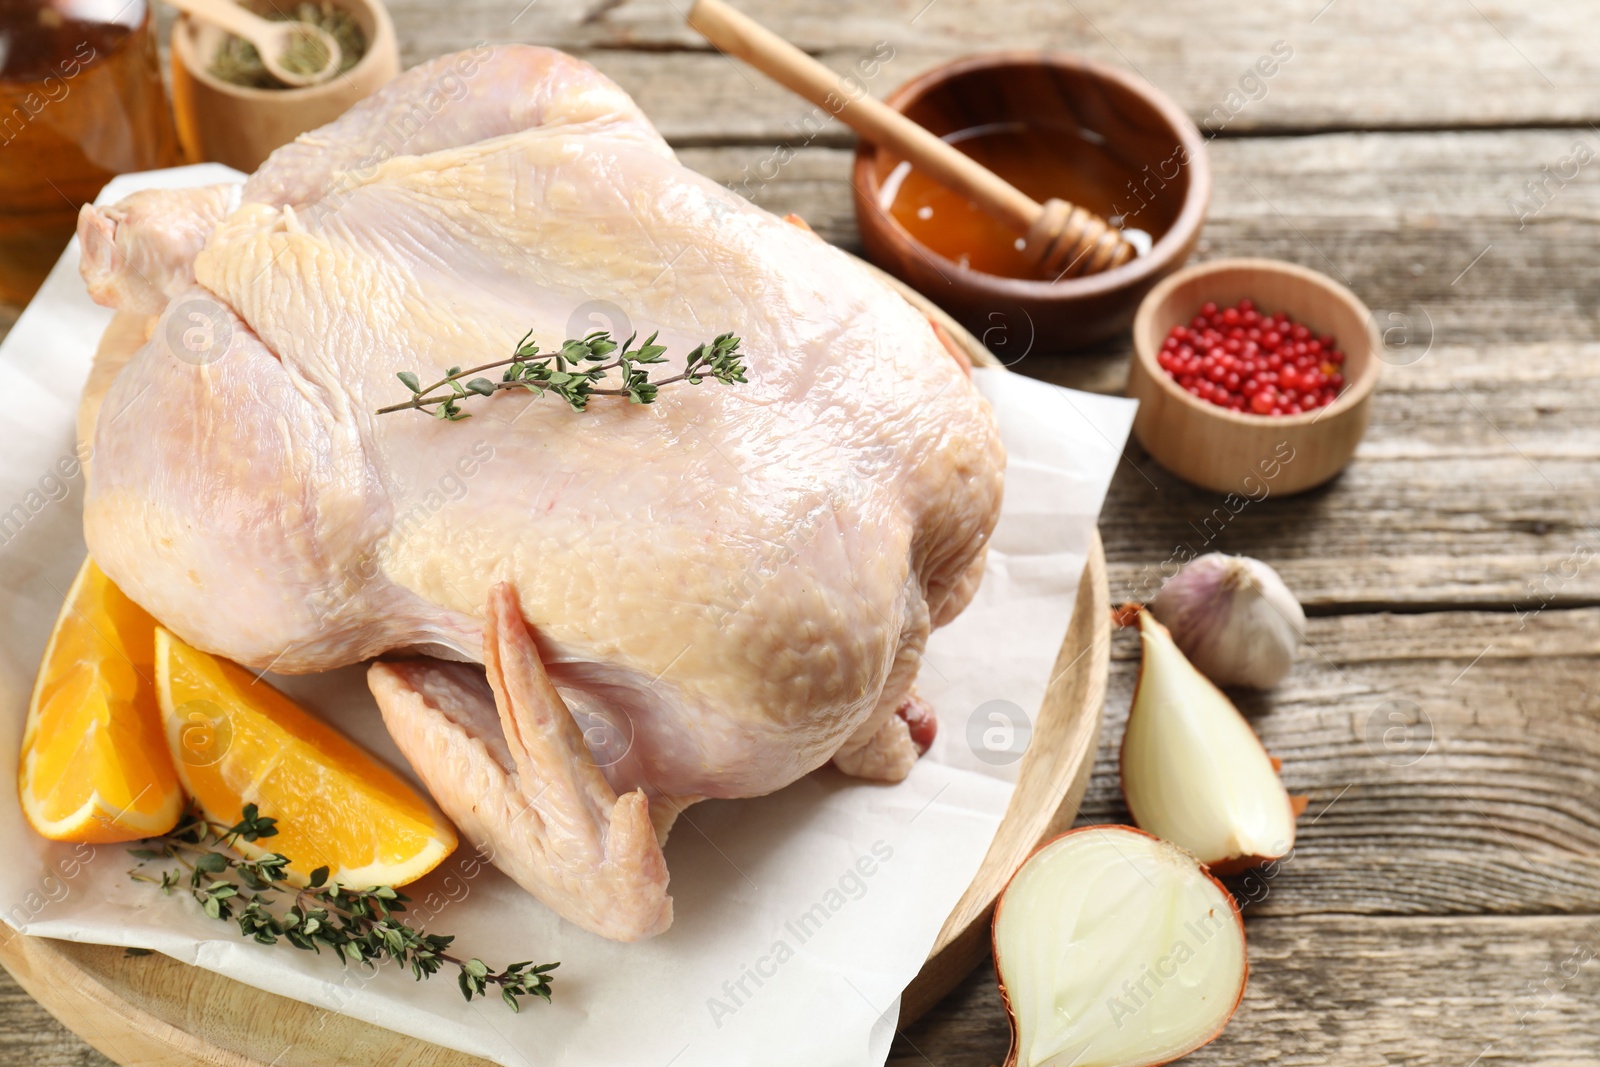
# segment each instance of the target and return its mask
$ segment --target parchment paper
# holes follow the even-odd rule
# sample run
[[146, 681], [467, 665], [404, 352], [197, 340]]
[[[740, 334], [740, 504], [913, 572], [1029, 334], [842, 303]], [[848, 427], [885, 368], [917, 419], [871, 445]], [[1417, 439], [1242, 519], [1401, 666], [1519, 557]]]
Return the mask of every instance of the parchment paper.
[[[975, 871], [993, 834], [1072, 609], [1077, 580], [1102, 499], [1131, 424], [1133, 402], [1066, 391], [1006, 372], [981, 371], [977, 378], [998, 413], [1010, 457], [1003, 513], [977, 600], [954, 624], [934, 636], [918, 683], [941, 717], [938, 745], [899, 786], [867, 785], [823, 770], [771, 797], [696, 805], [681, 818], [666, 849], [677, 918], [665, 936], [623, 946], [584, 933], [554, 917], [504, 877], [462, 850], [409, 891], [431, 930], [457, 934], [457, 949], [492, 963], [560, 960], [553, 1005], [533, 1002], [515, 1016], [497, 999], [463, 1002], [448, 971], [423, 984], [391, 968], [371, 974], [310, 953], [243, 942], [233, 926], [206, 919], [190, 899], [129, 881], [125, 847], [50, 844], [27, 828], [12, 788], [0, 792], [0, 918], [26, 934], [154, 949], [254, 986], [509, 1065], [577, 1067], [819, 1067], [881, 1064], [886, 1059], [901, 991], [918, 970], [942, 922]], [[89, 302], [78, 276], [74, 243], [0, 348], [6, 463], [0, 466], [0, 698], [0, 766], [13, 773], [32, 681], [54, 617], [84, 553], [80, 522], [83, 482], [72, 461], [77, 397], [110, 312]], [[358, 666], [327, 675], [272, 679], [399, 768], [405, 765], [384, 732]], [[208, 165], [118, 178], [100, 195], [106, 203], [140, 187], [202, 184], [238, 177], [226, 168]]]

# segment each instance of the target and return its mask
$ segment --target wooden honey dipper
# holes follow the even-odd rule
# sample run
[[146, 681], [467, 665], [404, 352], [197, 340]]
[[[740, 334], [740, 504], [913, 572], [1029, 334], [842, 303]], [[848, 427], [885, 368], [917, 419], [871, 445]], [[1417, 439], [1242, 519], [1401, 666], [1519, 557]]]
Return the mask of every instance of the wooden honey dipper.
[[835, 73], [747, 16], [719, 0], [696, 0], [688, 15], [688, 24], [724, 53], [743, 60], [787, 88], [829, 112], [871, 142], [894, 151], [935, 180], [961, 195], [1024, 237], [1024, 249], [1046, 273], [1057, 279], [1097, 273], [1125, 263], [1137, 253], [1116, 228], [1085, 208], [1054, 197], [1040, 204], [998, 175], [894, 109], [864, 93], [853, 99]]

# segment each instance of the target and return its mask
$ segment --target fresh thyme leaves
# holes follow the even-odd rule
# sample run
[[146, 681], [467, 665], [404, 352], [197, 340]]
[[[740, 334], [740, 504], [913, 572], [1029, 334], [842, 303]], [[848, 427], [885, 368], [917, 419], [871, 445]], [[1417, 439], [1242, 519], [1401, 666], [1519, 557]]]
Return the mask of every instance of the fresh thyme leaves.
[[[447, 952], [454, 936], [429, 934], [412, 928], [398, 917], [410, 899], [389, 886], [357, 891], [329, 881], [326, 866], [312, 872], [305, 887], [295, 887], [286, 877], [287, 858], [274, 852], [249, 860], [235, 848], [240, 840], [252, 842], [277, 835], [274, 818], [260, 816], [256, 804], [247, 804], [239, 822], [230, 827], [208, 821], [192, 808], [166, 836], [149, 839], [129, 851], [142, 862], [130, 874], [133, 880], [158, 885], [165, 894], [185, 886], [210, 918], [236, 922], [242, 934], [268, 946], [284, 939], [295, 947], [320, 953], [325, 946], [344, 961], [374, 967], [387, 958], [410, 970], [418, 981], [434, 975], [447, 963], [458, 967], [458, 985], [468, 1002], [495, 986], [510, 1009], [520, 1011], [520, 996], [537, 996], [549, 1002], [554, 963], [537, 965], [523, 961], [494, 972], [478, 958], [462, 959]], [[142, 871], [146, 863], [171, 860], [189, 872], [165, 868], [157, 878]], [[287, 909], [271, 910], [281, 894], [293, 901]]]
[[[530, 342], [531, 331], [520, 340], [512, 357], [472, 368], [451, 367], [444, 378], [424, 388], [414, 371], [400, 371], [396, 377], [413, 393], [410, 401], [378, 409], [378, 414], [414, 409], [444, 420], [457, 421], [471, 416], [460, 410], [459, 403], [473, 396], [488, 397], [501, 390], [523, 388], [541, 396], [548, 391], [564, 399], [574, 411], [585, 411], [591, 396], [627, 397], [632, 404], [652, 404], [661, 387], [684, 381], [696, 386], [709, 377], [723, 384], [746, 381], [739, 338], [727, 332], [690, 350], [682, 373], [651, 382], [646, 365], [665, 363], [665, 346], [656, 344], [657, 333], [653, 333], [636, 348], [634, 334], [619, 346], [608, 332], [596, 331], [581, 339], [567, 339], [558, 350], [542, 353], [538, 345]], [[505, 368], [499, 381], [470, 376], [501, 367]], [[620, 369], [620, 382], [609, 384], [608, 374]]]

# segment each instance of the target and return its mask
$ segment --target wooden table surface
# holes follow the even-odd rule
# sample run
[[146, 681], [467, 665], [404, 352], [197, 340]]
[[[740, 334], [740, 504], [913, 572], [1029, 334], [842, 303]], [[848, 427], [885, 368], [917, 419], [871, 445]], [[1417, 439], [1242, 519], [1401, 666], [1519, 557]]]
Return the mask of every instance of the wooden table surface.
[[[1292, 790], [1312, 797], [1294, 857], [1244, 889], [1252, 971], [1244, 1004], [1222, 1037], [1187, 1062], [1363, 1065], [1600, 1064], [1600, 705], [1594, 684], [1600, 639], [1600, 273], [1599, 3], [1530, 4], [1496, 0], [1033, 0], [744, 1], [744, 8], [842, 72], [884, 41], [894, 54], [869, 87], [879, 96], [931, 64], [974, 50], [1043, 46], [1071, 50], [1138, 71], [1209, 129], [1216, 192], [1199, 254], [1280, 256], [1341, 278], [1374, 309], [1390, 344], [1371, 429], [1352, 466], [1330, 486], [1293, 499], [1268, 499], [1230, 515], [1219, 496], [1183, 485], [1131, 445], [1114, 481], [1102, 521], [1115, 599], [1138, 596], [1165, 559], [1212, 548], [1258, 556], [1276, 566], [1309, 609], [1309, 642], [1287, 683], [1246, 705]], [[797, 211], [830, 241], [857, 244], [847, 185], [849, 131], [805, 126], [810, 108], [716, 54], [682, 26], [681, 0], [402, 0], [392, 5], [406, 65], [483, 40], [549, 43], [586, 56], [635, 95], [690, 166], [743, 189], [774, 212]], [[988, 966], [894, 1044], [890, 1064], [985, 1067], [1004, 1056], [1008, 1034]], [[57, 1025], [0, 973], [0, 1065], [104, 1064], [104, 1059]], [[1102, 746], [1082, 820], [1124, 821], [1113, 761], [1134, 679], [1136, 645], [1118, 636]], [[1005, 355], [1022, 372], [1085, 388], [1117, 392], [1125, 375], [1126, 341], [1069, 358], [1029, 345], [1020, 328]], [[1246, 72], [1279, 41], [1293, 53], [1272, 78], [1252, 83]]]

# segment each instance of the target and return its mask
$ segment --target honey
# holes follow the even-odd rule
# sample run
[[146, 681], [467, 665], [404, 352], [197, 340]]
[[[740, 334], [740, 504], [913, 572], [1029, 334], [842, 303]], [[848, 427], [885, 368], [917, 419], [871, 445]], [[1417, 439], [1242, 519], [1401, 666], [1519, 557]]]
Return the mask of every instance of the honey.
[[[1178, 198], [1141, 195], [1147, 169], [1125, 160], [1093, 130], [1038, 126], [1018, 121], [983, 125], [950, 133], [943, 138], [1041, 203], [1053, 196], [1082, 206], [1123, 231], [1124, 238], [1143, 256], [1177, 218]], [[964, 267], [992, 275], [1029, 280], [1051, 280], [1022, 249], [1022, 237], [963, 197], [902, 161], [883, 182], [879, 203], [919, 244]]]
[[71, 237], [80, 205], [90, 201], [115, 174], [173, 165], [180, 160], [175, 131], [162, 87], [149, 10], [143, 0], [0, 0], [0, 301], [19, 303], [30, 298]]

